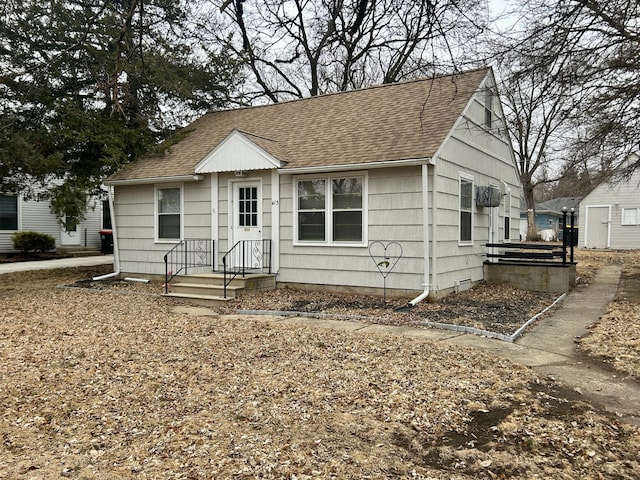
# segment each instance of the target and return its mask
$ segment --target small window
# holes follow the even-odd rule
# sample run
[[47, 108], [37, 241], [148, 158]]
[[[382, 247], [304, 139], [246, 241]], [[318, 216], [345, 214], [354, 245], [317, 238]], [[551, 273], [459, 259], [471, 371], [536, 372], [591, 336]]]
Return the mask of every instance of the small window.
[[364, 197], [365, 176], [333, 176], [327, 177], [297, 180], [297, 242], [320, 242], [338, 244], [361, 244], [364, 240]]
[[157, 240], [179, 240], [181, 237], [181, 187], [172, 187], [170, 188], [159, 188], [156, 190], [157, 194]]
[[14, 231], [18, 229], [18, 197], [9, 195], [0, 195], [0, 230]]
[[493, 95], [490, 89], [485, 90], [484, 111], [484, 116], [485, 114], [484, 123], [489, 129], [492, 128], [493, 112]]
[[474, 179], [460, 176], [460, 194], [459, 217], [459, 239], [461, 243], [472, 243], [472, 210], [473, 200], [472, 196], [473, 188], [473, 180]]
[[636, 225], [640, 224], [640, 208], [622, 208], [621, 223], [623, 225]]

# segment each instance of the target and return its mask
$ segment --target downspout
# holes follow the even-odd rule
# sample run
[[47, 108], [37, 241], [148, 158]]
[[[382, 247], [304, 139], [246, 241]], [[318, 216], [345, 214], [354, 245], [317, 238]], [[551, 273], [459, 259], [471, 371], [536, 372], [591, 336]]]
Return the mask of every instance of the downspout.
[[95, 277], [93, 277], [93, 280], [96, 281], [114, 277], [120, 274], [120, 263], [118, 245], [116, 230], [115, 214], [113, 198], [113, 187], [109, 185], [108, 190], [108, 197], [112, 229], [113, 246], [114, 254], [114, 272], [107, 274]]
[[424, 246], [423, 250], [424, 270], [423, 292], [408, 303], [412, 307], [429, 296], [430, 292], [429, 288], [430, 272], [429, 224], [429, 193], [428, 188], [429, 184], [428, 179], [428, 164], [422, 164], [422, 182], [423, 204], [423, 238]]

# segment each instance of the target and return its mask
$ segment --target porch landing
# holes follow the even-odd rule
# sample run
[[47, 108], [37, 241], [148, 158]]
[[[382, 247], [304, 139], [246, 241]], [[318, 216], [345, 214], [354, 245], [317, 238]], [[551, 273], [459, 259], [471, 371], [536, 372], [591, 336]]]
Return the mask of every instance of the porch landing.
[[253, 273], [247, 273], [243, 276], [239, 275], [231, 280], [228, 273], [227, 278], [228, 283], [225, 297], [224, 274], [220, 273], [207, 273], [178, 276], [169, 283], [169, 292], [162, 296], [183, 299], [195, 304], [206, 306], [220, 305], [233, 300], [245, 292], [272, 290], [276, 287], [275, 274]]

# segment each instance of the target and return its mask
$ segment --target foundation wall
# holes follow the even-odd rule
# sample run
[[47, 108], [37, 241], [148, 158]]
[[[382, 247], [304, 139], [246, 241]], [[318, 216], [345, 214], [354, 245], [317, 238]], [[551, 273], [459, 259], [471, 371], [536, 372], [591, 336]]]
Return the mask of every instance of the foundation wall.
[[567, 293], [576, 286], [576, 264], [546, 263], [506, 262], [492, 263], [487, 261], [484, 265], [484, 277], [486, 282], [493, 283], [507, 284], [514, 287], [532, 291], [541, 291], [553, 293]]

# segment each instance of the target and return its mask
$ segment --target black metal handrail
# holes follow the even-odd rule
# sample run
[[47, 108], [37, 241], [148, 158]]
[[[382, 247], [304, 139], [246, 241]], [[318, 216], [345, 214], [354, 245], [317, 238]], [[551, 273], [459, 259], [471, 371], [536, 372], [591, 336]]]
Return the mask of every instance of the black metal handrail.
[[213, 272], [214, 252], [214, 240], [204, 239], [184, 239], [175, 245], [164, 255], [165, 269], [165, 293], [168, 293], [169, 283], [174, 277], [183, 272], [187, 274], [189, 268], [198, 267], [211, 267]]
[[505, 251], [502, 253], [487, 253], [486, 258], [496, 258], [504, 260], [527, 262], [546, 261], [554, 261], [559, 258], [564, 265], [574, 263], [574, 248], [577, 243], [577, 230], [573, 227], [575, 220], [575, 213], [572, 208], [570, 215], [571, 227], [568, 226], [567, 219], [568, 212], [564, 208], [563, 213], [563, 239], [561, 248], [551, 244], [538, 244], [516, 243], [507, 242], [505, 243], [487, 243], [486, 246], [490, 248], [500, 248]]
[[222, 257], [224, 280], [223, 294], [226, 299], [227, 287], [240, 273], [244, 277], [248, 271], [263, 271], [266, 269], [269, 274], [271, 273], [271, 240], [266, 239], [260, 240], [243, 240], [239, 241]]

